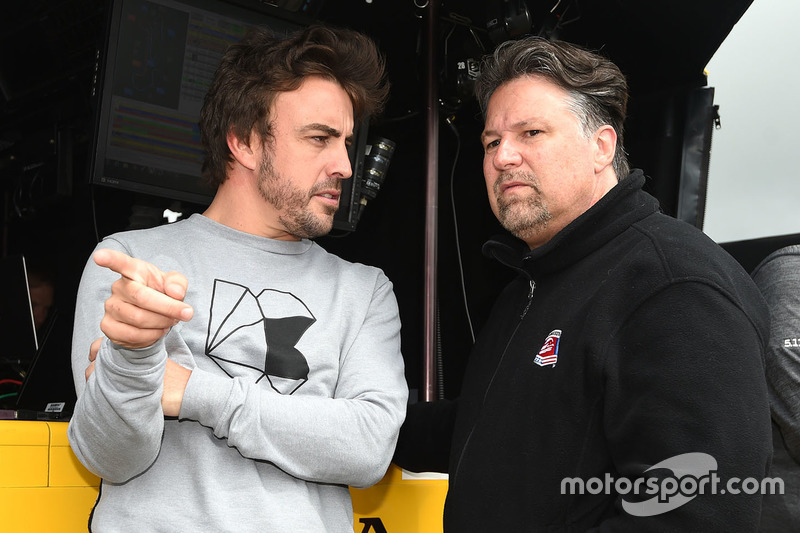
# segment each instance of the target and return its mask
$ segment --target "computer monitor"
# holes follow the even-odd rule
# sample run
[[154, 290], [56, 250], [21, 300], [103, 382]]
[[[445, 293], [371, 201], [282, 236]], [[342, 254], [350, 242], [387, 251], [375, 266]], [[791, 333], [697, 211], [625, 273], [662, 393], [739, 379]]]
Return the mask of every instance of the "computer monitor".
[[[70, 343], [72, 322], [54, 312], [44, 325], [38, 349], [29, 364], [16, 398], [14, 419], [31, 420], [68, 420], [73, 412], [76, 401], [76, 393], [72, 376]], [[88, 367], [88, 355], [85, 363]]]
[[[281, 35], [301, 29], [311, 23], [322, 2], [318, 0], [275, 2], [264, 0], [111, 0], [109, 8], [105, 45], [98, 59], [98, 74], [95, 93], [96, 111], [90, 179], [92, 184], [126, 190], [155, 197], [189, 202], [202, 206], [209, 204], [215, 191], [200, 176], [203, 157], [198, 121], [203, 100], [222, 55], [228, 46], [239, 41], [253, 26], [264, 26]], [[334, 228], [354, 232], [362, 208], [363, 176], [367, 146], [368, 118], [358, 126], [349, 153], [353, 174], [352, 179], [344, 181], [339, 210], [334, 219]]]
[[253, 26], [265, 26], [281, 35], [301, 28], [309, 22], [298, 14], [255, 0], [111, 0], [109, 7], [105, 46], [98, 59], [98, 75], [96, 87], [96, 114], [91, 175], [91, 183], [172, 199], [207, 205], [215, 192], [201, 178], [202, 148], [197, 124], [203, 100], [222, 55], [228, 46], [239, 41]]
[[37, 351], [38, 343], [29, 289], [25, 259], [23, 255], [12, 255], [0, 258], [0, 332], [3, 340], [0, 344], [0, 359], [3, 369], [3, 377], [9, 377], [14, 373], [8, 369], [19, 368], [24, 369]]

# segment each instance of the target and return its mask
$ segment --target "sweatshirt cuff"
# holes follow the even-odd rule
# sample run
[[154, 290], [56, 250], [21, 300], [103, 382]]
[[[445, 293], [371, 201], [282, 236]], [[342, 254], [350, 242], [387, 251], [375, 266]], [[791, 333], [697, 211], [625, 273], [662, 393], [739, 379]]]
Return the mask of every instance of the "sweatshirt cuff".
[[166, 358], [165, 344], [163, 338], [157, 341], [151, 346], [136, 349], [128, 348], [118, 345], [107, 339], [106, 340], [111, 356], [111, 360], [119, 367], [134, 371], [140, 371], [149, 369], [165, 362]]
[[179, 418], [194, 420], [204, 425], [214, 428], [217, 422], [217, 418], [223, 413], [234, 383], [234, 379], [214, 375], [195, 367], [186, 386], [182, 400]]

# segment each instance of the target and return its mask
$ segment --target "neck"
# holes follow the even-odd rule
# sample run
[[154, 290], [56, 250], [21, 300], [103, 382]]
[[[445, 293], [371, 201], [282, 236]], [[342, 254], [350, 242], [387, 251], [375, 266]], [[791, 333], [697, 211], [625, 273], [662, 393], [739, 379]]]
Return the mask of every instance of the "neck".
[[599, 174], [597, 176], [594, 195], [590, 204], [593, 205], [618, 184], [618, 180], [616, 175], [610, 165]]
[[288, 233], [279, 222], [279, 216], [274, 207], [262, 198], [253, 179], [245, 179], [241, 176], [229, 175], [225, 182], [220, 185], [212, 202], [203, 214], [208, 218], [238, 231], [277, 240], [291, 240], [296, 241], [301, 239]]

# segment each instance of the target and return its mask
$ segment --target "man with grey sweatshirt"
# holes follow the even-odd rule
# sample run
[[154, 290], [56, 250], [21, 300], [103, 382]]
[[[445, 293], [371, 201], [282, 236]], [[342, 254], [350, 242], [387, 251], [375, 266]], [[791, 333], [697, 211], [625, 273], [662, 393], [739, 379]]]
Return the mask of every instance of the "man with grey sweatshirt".
[[80, 461], [103, 480], [89, 526], [93, 532], [230, 531], [353, 532], [353, 515], [348, 486], [366, 487], [380, 480], [388, 467], [405, 412], [407, 392], [400, 346], [400, 322], [392, 285], [381, 270], [345, 261], [325, 251], [311, 240], [330, 231], [344, 180], [352, 175], [347, 149], [360, 118], [379, 112], [388, 92], [381, 55], [369, 39], [355, 32], [314, 26], [283, 40], [264, 30], [252, 33], [225, 53], [204, 104], [199, 125], [206, 154], [203, 173], [218, 188], [207, 211], [173, 224], [115, 234], [101, 241], [85, 268], [78, 295], [72, 355], [78, 401], [68, 431], [71, 446]]

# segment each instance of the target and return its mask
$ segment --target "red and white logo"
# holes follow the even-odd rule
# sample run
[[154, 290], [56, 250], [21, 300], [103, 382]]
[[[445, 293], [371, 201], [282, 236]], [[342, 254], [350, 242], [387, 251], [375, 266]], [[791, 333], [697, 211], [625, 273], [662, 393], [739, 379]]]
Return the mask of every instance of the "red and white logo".
[[540, 366], [553, 365], [557, 363], [560, 338], [562, 331], [560, 330], [553, 330], [548, 336], [545, 341], [534, 360], [534, 363]]

